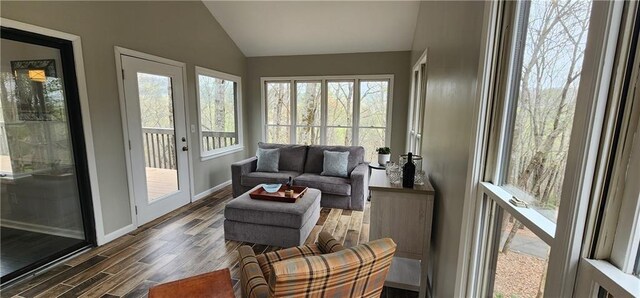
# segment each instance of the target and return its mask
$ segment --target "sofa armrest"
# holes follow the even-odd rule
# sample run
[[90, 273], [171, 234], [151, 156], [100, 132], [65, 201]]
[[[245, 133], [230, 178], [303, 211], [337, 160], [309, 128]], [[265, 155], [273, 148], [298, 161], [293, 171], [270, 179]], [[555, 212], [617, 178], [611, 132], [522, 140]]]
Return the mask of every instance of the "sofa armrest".
[[322, 296], [337, 297], [379, 297], [383, 288], [387, 273], [396, 249], [396, 244], [389, 238], [384, 238], [329, 254], [291, 259], [274, 263], [272, 267], [272, 272], [269, 277], [269, 289], [271, 297], [318, 297]]
[[241, 185], [241, 178], [242, 176], [255, 171], [257, 167], [257, 157], [252, 157], [247, 159], [233, 163], [231, 166], [232, 175], [232, 179], [233, 197], [237, 197], [243, 193], [243, 189]]
[[318, 236], [318, 240], [317, 244], [320, 250], [325, 254], [333, 253], [344, 249], [344, 246], [337, 241], [332, 235], [327, 232], [321, 232]]
[[351, 180], [351, 209], [356, 210], [364, 210], [365, 201], [368, 197], [369, 193], [368, 185], [369, 181], [369, 167], [367, 163], [362, 163], [355, 167], [350, 176]]
[[257, 298], [268, 297], [269, 291], [267, 282], [261, 270], [253, 250], [250, 246], [243, 245], [238, 249], [240, 261], [240, 277], [242, 296], [243, 297]]

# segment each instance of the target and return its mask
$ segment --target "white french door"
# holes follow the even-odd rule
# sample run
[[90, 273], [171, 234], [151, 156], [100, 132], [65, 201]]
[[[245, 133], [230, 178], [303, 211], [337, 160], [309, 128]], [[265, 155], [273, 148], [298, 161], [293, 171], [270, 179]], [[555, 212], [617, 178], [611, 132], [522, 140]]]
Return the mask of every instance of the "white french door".
[[121, 59], [128, 136], [130, 155], [130, 172], [138, 226], [157, 218], [190, 202], [190, 186], [188, 164], [187, 129], [185, 117], [185, 104], [182, 67], [134, 57], [122, 54]]

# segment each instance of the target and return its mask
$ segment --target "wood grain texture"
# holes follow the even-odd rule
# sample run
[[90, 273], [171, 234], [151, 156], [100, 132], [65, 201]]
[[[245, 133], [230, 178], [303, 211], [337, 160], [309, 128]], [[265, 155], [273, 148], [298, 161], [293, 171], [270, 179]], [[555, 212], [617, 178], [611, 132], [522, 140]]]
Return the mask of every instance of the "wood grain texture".
[[[227, 187], [207, 197], [171, 212], [103, 246], [90, 249], [74, 257], [35, 276], [10, 285], [0, 291], [1, 297], [146, 297], [149, 287], [158, 284], [229, 267], [235, 294], [239, 297], [240, 292], [238, 256], [237, 248], [241, 245], [251, 245], [257, 254], [280, 249], [275, 247], [225, 240], [223, 231], [224, 207], [231, 198], [231, 188]], [[368, 241], [368, 232], [369, 207], [367, 203], [365, 211], [347, 211], [339, 209], [322, 208], [320, 218], [306, 242], [314, 243], [320, 231], [328, 231], [347, 246], [353, 246]]]

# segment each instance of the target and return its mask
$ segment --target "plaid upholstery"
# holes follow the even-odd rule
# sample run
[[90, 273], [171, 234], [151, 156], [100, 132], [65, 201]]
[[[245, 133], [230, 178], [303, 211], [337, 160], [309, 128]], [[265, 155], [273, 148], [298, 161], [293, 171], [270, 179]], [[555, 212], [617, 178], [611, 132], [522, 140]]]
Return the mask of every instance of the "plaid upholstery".
[[302, 246], [289, 248], [271, 252], [259, 255], [256, 258], [264, 276], [267, 280], [269, 278], [271, 270], [271, 266], [273, 263], [294, 258], [312, 256], [316, 255], [320, 255], [323, 253], [316, 244]]
[[320, 297], [379, 297], [381, 293], [392, 258], [395, 251], [396, 245], [391, 239], [385, 238], [333, 253], [324, 255], [290, 259], [272, 264], [272, 272], [269, 278], [269, 291], [271, 297], [289, 297], [293, 296]]
[[[381, 293], [392, 258], [397, 246], [389, 237], [346, 249], [327, 233], [320, 233], [317, 244], [285, 249], [256, 256], [250, 246], [243, 246], [239, 248], [241, 271], [241, 279], [242, 297], [260, 298], [269, 297], [379, 297]], [[322, 254], [326, 251], [332, 253]]]
[[264, 276], [256, 259], [254, 252], [251, 247], [245, 245], [238, 248], [241, 266], [240, 278], [242, 294], [242, 297], [252, 297], [257, 298], [268, 297], [268, 287]]
[[321, 232], [318, 236], [318, 241], [317, 245], [324, 255], [325, 254], [331, 253], [343, 250], [344, 249], [343, 245], [333, 238], [332, 235], [326, 232]]

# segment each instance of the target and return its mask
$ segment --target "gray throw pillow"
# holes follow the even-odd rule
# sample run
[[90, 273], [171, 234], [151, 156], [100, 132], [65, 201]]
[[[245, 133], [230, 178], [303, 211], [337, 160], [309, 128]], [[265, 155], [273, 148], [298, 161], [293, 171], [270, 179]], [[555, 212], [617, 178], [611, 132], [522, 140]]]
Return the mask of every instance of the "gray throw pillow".
[[322, 176], [348, 177], [348, 171], [347, 173], [348, 166], [348, 162], [349, 152], [345, 152], [327, 151], [325, 149], [324, 153], [323, 170], [321, 173]]
[[261, 172], [279, 172], [278, 166], [280, 154], [279, 149], [268, 149], [258, 148], [256, 153], [257, 159], [257, 167], [256, 171]]

